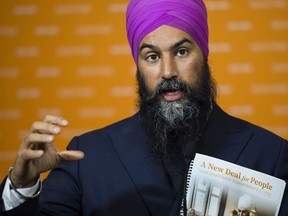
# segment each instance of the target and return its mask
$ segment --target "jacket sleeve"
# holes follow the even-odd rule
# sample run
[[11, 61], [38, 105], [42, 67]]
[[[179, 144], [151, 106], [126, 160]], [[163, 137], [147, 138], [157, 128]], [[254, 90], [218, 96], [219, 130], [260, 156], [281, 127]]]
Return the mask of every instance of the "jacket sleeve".
[[38, 205], [38, 197], [25, 201], [24, 203], [17, 207], [11, 210], [7, 211], [3, 211], [4, 207], [3, 205], [2, 195], [6, 180], [6, 177], [1, 184], [1, 200], [0, 207], [1, 211], [0, 212], [0, 216], [17, 216], [28, 215], [35, 216], [37, 215]]
[[[50, 172], [47, 178], [43, 182], [43, 188], [41, 193], [38, 197], [25, 201], [24, 203], [13, 209], [8, 211], [3, 211], [3, 204], [2, 195], [6, 179], [2, 182], [0, 190], [1, 194], [1, 199], [0, 208], [1, 206], [0, 216], [20, 216], [27, 215], [31, 216], [44, 215], [58, 215], [61, 211], [63, 216], [76, 216], [80, 215], [81, 207], [81, 195], [78, 183], [78, 163], [80, 163], [76, 161], [74, 162], [64, 162]], [[78, 139], [74, 138], [69, 144], [68, 149], [77, 149], [78, 143]]]
[[[48, 176], [43, 182], [43, 188], [39, 198], [39, 215], [52, 215], [50, 216], [58, 215], [60, 211], [62, 216], [77, 216], [81, 215], [82, 208], [81, 207], [81, 189], [79, 177], [79, 161], [61, 162], [57, 167], [50, 172]], [[75, 137], [69, 144], [67, 148], [69, 150], [78, 150], [78, 137]]]
[[287, 216], [288, 214], [288, 143], [285, 139], [282, 145], [281, 151], [280, 151], [276, 166], [275, 167], [275, 171], [274, 176], [278, 177], [278, 178], [282, 179], [286, 182], [286, 186], [283, 197], [282, 202], [279, 213], [279, 216]]

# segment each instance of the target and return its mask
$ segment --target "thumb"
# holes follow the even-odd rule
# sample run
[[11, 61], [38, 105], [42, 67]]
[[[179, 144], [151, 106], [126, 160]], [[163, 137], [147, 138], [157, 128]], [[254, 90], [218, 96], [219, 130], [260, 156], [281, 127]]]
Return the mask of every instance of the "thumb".
[[61, 161], [71, 161], [83, 159], [85, 155], [84, 154], [82, 151], [72, 150], [68, 150], [70, 151], [64, 151], [58, 152], [58, 155], [61, 159]]

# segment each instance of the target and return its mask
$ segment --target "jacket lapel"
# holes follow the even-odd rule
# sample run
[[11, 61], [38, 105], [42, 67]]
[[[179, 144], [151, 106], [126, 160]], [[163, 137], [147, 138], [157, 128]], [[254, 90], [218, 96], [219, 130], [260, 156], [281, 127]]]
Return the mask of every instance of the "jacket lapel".
[[[145, 132], [140, 123], [139, 117], [137, 114], [128, 120], [125, 126], [121, 127], [119, 130], [111, 129], [109, 135], [123, 165], [126, 169], [130, 176], [135, 188], [135, 192], [137, 192], [141, 198], [147, 209], [147, 215], [176, 215], [179, 210], [179, 205], [182, 199], [182, 189], [183, 184], [175, 176], [170, 178], [168, 173], [178, 171], [179, 165], [171, 164], [166, 167], [167, 172], [164, 168], [162, 162], [154, 157], [149, 148], [149, 144]], [[203, 139], [203, 143], [199, 147], [198, 152], [231, 162], [236, 164], [242, 152], [253, 135], [253, 132], [240, 127], [233, 122], [232, 118], [223, 111], [214, 103], [214, 109], [209, 120], [208, 129], [206, 134]]]
[[223, 111], [215, 104], [211, 117], [209, 121], [208, 130], [206, 135], [203, 140], [203, 145], [201, 146], [199, 151], [204, 154], [219, 158], [233, 163], [237, 163], [238, 159], [248, 143], [250, 139], [253, 135], [253, 132], [248, 130], [244, 127], [239, 125], [238, 123], [234, 122], [235, 118], [230, 116]]
[[137, 192], [143, 201], [147, 209], [147, 215], [168, 215], [175, 200], [177, 194], [171, 185], [160, 160], [156, 159], [150, 151], [148, 141], [144, 131], [140, 124], [139, 116], [135, 114], [124, 127], [121, 127], [120, 131], [110, 130], [109, 135], [123, 165], [126, 169], [130, 176], [135, 188], [135, 192]]

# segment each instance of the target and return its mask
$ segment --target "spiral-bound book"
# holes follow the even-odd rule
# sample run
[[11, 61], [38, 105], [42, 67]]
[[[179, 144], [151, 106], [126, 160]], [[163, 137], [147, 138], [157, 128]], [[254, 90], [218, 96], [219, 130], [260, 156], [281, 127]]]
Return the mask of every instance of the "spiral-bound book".
[[188, 215], [207, 216], [215, 216], [219, 215], [223, 216], [244, 215], [248, 212], [246, 215], [253, 216], [259, 215], [264, 216], [277, 216], [281, 205], [281, 201], [284, 193], [286, 183], [285, 181], [269, 175], [212, 157], [200, 154], [196, 154], [187, 190], [187, 203]]

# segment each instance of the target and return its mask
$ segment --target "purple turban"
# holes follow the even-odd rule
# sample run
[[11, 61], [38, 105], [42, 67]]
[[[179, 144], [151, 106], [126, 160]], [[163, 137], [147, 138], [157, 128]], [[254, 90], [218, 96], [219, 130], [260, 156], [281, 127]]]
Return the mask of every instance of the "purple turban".
[[139, 46], [143, 38], [148, 34], [164, 24], [182, 30], [191, 36], [200, 48], [205, 58], [208, 59], [209, 50], [208, 47], [208, 36], [207, 13], [203, 0], [131, 0], [127, 7], [126, 16], [126, 28], [128, 40], [131, 48], [133, 57], [136, 64], [138, 63]]

